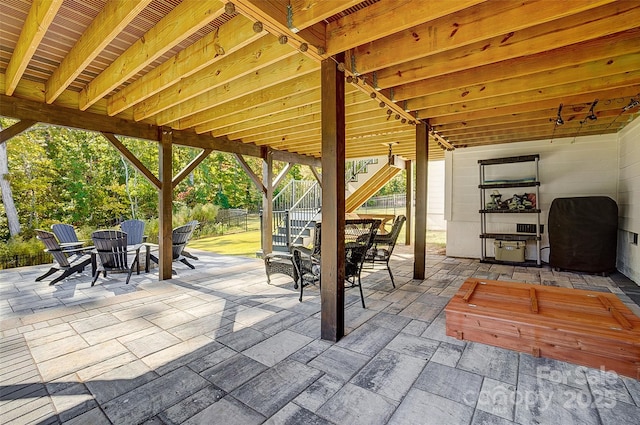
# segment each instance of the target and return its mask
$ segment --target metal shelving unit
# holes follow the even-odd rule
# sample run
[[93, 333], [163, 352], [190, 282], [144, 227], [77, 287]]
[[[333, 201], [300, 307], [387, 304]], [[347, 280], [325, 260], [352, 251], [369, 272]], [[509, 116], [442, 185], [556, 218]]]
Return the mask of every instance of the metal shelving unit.
[[[481, 261], [488, 263], [541, 266], [540, 252], [541, 248], [541, 214], [540, 205], [539, 155], [531, 155], [499, 158], [484, 160], [478, 160], [480, 176], [480, 190], [481, 208], [479, 212], [481, 216]], [[534, 208], [514, 210], [510, 209], [487, 209], [487, 192], [505, 188], [535, 188], [536, 204]], [[487, 257], [487, 244], [488, 240], [505, 241], [522, 241], [526, 244], [530, 241], [536, 241], [536, 259], [523, 262], [498, 260], [494, 257]], [[535, 175], [534, 179], [529, 181], [508, 182], [487, 182], [486, 177], [486, 167], [515, 163], [533, 163]], [[534, 218], [532, 223], [535, 227], [535, 232], [498, 233], [489, 231], [487, 217], [496, 214], [516, 214]]]

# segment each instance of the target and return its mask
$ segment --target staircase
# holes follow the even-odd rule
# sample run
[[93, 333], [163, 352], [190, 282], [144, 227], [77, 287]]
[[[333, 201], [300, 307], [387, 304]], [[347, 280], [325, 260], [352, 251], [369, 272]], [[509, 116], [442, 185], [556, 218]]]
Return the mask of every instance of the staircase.
[[345, 205], [345, 211], [349, 213], [353, 212], [359, 207], [376, 193], [377, 193], [379, 189], [402, 170], [399, 168], [384, 164], [377, 172], [363, 183], [356, 191], [352, 192], [350, 196], [347, 197]]
[[310, 231], [320, 213], [322, 196], [320, 185], [315, 181], [308, 181], [292, 180], [273, 198], [273, 226], [272, 230], [273, 238], [272, 251], [288, 252], [290, 245], [295, 244], [306, 245], [309, 241]]
[[[322, 197], [321, 186], [315, 181], [292, 180], [273, 198], [273, 206], [272, 251], [277, 252], [288, 252], [291, 245], [301, 244], [306, 246], [310, 241], [312, 228], [320, 217]], [[345, 177], [347, 202], [347, 207], [354, 202], [350, 200], [355, 196], [362, 193], [369, 195], [352, 209], [354, 210], [374, 194], [390, 178], [400, 170], [387, 166], [386, 156], [383, 162], [376, 158], [353, 161], [349, 161], [346, 165]], [[362, 177], [368, 174], [374, 177]], [[373, 186], [368, 182], [373, 179]], [[383, 180], [388, 175], [392, 176]], [[389, 169], [396, 170], [390, 172]]]

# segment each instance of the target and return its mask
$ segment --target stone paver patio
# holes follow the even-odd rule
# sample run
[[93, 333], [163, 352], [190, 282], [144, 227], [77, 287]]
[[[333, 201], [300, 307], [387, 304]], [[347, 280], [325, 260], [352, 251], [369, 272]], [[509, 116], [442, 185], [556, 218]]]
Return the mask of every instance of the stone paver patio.
[[357, 289], [348, 291], [345, 318], [347, 335], [335, 344], [320, 339], [320, 304], [318, 288], [307, 288], [302, 304], [288, 276], [275, 275], [269, 286], [261, 260], [200, 253], [195, 271], [175, 262], [176, 278], [159, 283], [157, 271], [133, 277], [127, 286], [122, 275], [110, 275], [91, 287], [88, 273], [74, 276], [53, 287], [34, 280], [47, 266], [0, 271], [1, 357], [0, 423], [5, 424], [316, 424], [592, 424], [619, 425], [640, 423], [640, 382], [617, 374], [446, 337], [443, 308], [468, 276], [614, 292], [639, 316], [640, 308], [633, 300], [640, 298], [638, 287], [619, 274], [604, 277], [531, 268], [483, 264], [475, 260], [428, 255], [426, 281], [412, 281], [412, 253], [410, 247], [398, 246], [392, 262], [397, 288], [392, 288], [386, 271], [367, 272], [363, 279], [367, 308], [362, 309]]

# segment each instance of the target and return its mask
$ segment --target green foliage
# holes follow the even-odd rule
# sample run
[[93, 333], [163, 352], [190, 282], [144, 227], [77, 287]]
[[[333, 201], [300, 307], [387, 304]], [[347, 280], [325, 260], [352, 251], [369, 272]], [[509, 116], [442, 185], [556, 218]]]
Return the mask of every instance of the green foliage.
[[[61, 222], [91, 229], [111, 227], [128, 218], [151, 220], [158, 216], [158, 193], [156, 188], [140, 173], [100, 134], [50, 126], [38, 125], [6, 142], [10, 181], [24, 238], [32, 237], [36, 228], [48, 229], [52, 223]], [[215, 217], [217, 211], [197, 210], [204, 205], [216, 205], [221, 208], [241, 208], [256, 212], [260, 209], [262, 196], [232, 154], [213, 152], [174, 189], [174, 209], [179, 212], [184, 208], [198, 211], [193, 214]], [[122, 143], [157, 177], [159, 166], [159, 151], [156, 142], [121, 137]], [[173, 175], [177, 175], [182, 169], [200, 154], [201, 150], [185, 147], [176, 147], [173, 151]], [[9, 235], [6, 214], [0, 216], [0, 239], [8, 241]], [[247, 158], [247, 163], [260, 174], [261, 160], [257, 158]], [[215, 227], [215, 219], [197, 219], [205, 226]], [[0, 119], [3, 129], [12, 123], [7, 119]], [[176, 219], [177, 223], [182, 224], [189, 220]], [[5, 211], [0, 203], [0, 213]]]
[[35, 255], [43, 251], [43, 244], [34, 237], [26, 239], [20, 236], [11, 237], [5, 244], [0, 244], [0, 256], [17, 255]]
[[374, 196], [380, 196], [396, 194], [402, 194], [406, 193], [406, 170], [403, 170], [395, 176], [377, 192]]

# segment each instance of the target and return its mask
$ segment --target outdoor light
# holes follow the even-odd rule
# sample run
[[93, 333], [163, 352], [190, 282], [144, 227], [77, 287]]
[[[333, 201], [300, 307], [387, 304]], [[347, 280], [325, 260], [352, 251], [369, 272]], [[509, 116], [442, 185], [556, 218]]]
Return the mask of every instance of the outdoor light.
[[590, 108], [589, 113], [585, 119], [586, 120], [593, 120], [593, 121], [597, 120], [597, 116], [594, 113], [594, 108], [597, 104], [598, 103], [598, 99], [595, 99]]
[[562, 102], [559, 106], [557, 114], [557, 116], [555, 124], [558, 125], [563, 125], [564, 123], [564, 121], [561, 116], [561, 113], [563, 106]]

